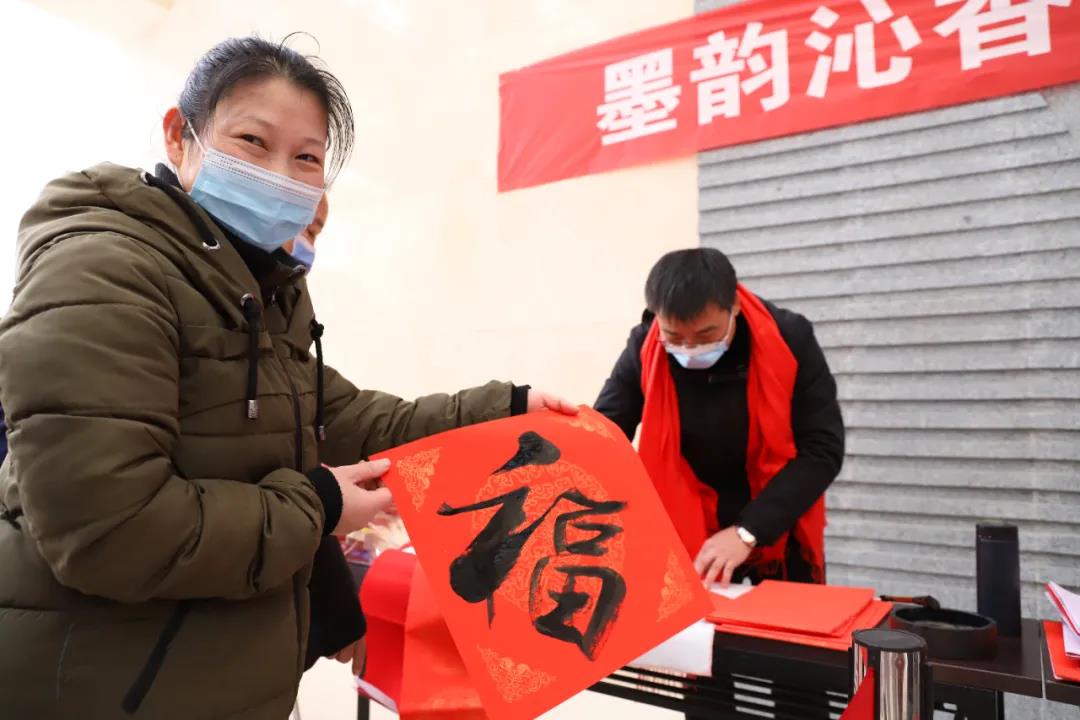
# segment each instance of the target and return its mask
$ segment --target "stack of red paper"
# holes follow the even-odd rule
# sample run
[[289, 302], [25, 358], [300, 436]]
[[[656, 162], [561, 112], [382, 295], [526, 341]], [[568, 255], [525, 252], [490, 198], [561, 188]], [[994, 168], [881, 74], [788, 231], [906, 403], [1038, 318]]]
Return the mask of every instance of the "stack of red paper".
[[714, 608], [709, 617], [719, 632], [757, 637], [836, 650], [848, 650], [853, 631], [877, 626], [891, 610], [893, 604], [876, 600], [874, 591], [870, 589], [771, 581], [766, 581], [735, 600], [714, 595]]
[[1051, 667], [1055, 680], [1062, 681], [1080, 683], [1080, 660], [1067, 654], [1066, 649], [1062, 623], [1047, 621], [1044, 624], [1044, 632], [1051, 662]]
[[1057, 584], [1052, 582], [1047, 585], [1048, 596], [1058, 610], [1062, 620], [1062, 628], [1065, 652], [1069, 657], [1080, 659], [1080, 595], [1071, 592]]
[[1061, 623], [1047, 621], [1043, 625], [1053, 673], [1056, 680], [1080, 683], [1080, 595], [1070, 592], [1056, 583], [1048, 583], [1047, 588], [1049, 598], [1058, 610], [1062, 620]]

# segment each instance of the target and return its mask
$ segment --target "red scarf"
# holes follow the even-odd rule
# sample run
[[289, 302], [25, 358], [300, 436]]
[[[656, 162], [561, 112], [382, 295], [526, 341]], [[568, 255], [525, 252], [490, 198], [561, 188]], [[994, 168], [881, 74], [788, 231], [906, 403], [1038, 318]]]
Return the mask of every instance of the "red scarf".
[[[645, 398], [639, 442], [639, 454], [689, 553], [695, 557], [705, 540], [720, 529], [717, 522], [717, 492], [699, 480], [681, 453], [680, 440], [681, 435], [678, 399], [668, 360], [668, 355], [660, 339], [658, 322], [654, 321], [641, 350], [643, 394]], [[771, 314], [762, 301], [740, 284], [737, 289], [742, 314], [748, 324], [752, 341], [747, 383], [749, 426], [746, 459], [751, 498], [757, 498], [765, 486], [797, 453], [791, 426], [791, 405], [798, 365]], [[816, 577], [823, 577], [825, 510], [824, 498], [820, 498], [796, 524], [794, 534]], [[785, 555], [789, 534], [785, 533], [775, 544], [757, 548], [752, 561], [764, 567], [777, 568], [785, 575]]]

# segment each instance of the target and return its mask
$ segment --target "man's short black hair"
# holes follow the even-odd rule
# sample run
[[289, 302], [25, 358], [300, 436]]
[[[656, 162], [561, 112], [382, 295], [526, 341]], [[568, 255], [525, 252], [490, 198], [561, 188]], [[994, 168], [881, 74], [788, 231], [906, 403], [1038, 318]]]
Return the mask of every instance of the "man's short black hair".
[[650, 271], [645, 288], [647, 308], [655, 314], [669, 316], [681, 321], [691, 320], [704, 311], [709, 303], [714, 303], [724, 310], [730, 309], [735, 301], [737, 281], [736, 272], [728, 258], [719, 250], [712, 248], [696, 248], [670, 252], [663, 256]]

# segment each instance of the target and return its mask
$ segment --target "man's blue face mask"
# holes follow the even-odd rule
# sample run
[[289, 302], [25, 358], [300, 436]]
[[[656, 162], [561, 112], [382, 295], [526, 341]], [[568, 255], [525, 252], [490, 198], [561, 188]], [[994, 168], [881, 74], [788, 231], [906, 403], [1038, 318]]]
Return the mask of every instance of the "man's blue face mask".
[[735, 323], [735, 314], [731, 312], [731, 318], [728, 330], [725, 334], [726, 339], [711, 343], [701, 345], [685, 346], [664, 343], [666, 351], [684, 368], [693, 370], [700, 369], [707, 369], [713, 367], [728, 350], [732, 329]]

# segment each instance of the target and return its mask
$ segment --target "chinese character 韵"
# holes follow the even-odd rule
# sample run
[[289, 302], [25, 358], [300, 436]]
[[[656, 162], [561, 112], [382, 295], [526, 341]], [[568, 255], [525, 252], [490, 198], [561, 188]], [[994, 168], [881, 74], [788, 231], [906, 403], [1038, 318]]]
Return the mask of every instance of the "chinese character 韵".
[[[747, 25], [741, 41], [736, 37], [727, 37], [723, 30], [709, 36], [707, 44], [694, 49], [694, 55], [701, 67], [691, 72], [691, 81], [698, 83], [698, 120], [701, 125], [710, 124], [714, 118], [721, 116], [731, 118], [741, 115], [741, 98], [743, 94], [750, 95], [768, 84], [772, 84], [772, 94], [760, 100], [761, 107], [767, 112], [782, 106], [790, 99], [790, 72], [788, 60], [788, 38], [786, 29], [764, 33], [762, 23], [752, 22]], [[748, 66], [751, 75], [743, 80], [741, 76]], [[760, 50], [769, 50], [768, 61]]]

